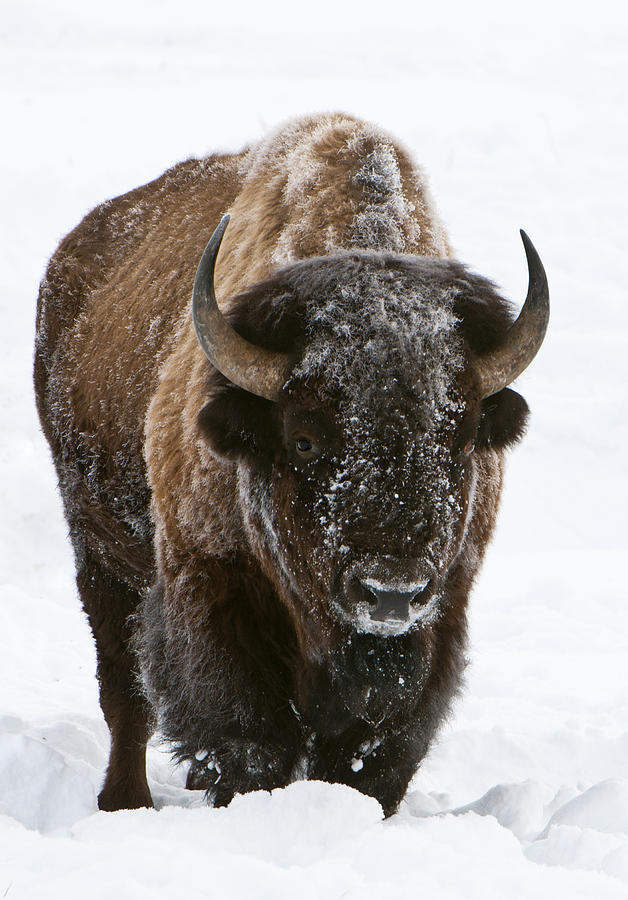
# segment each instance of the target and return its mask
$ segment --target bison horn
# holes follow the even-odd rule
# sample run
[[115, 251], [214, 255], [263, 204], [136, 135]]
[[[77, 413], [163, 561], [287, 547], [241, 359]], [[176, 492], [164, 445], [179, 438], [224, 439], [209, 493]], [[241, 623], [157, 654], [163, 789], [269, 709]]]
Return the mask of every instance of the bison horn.
[[518, 317], [509, 329], [501, 346], [491, 354], [478, 360], [477, 364], [481, 385], [481, 396], [485, 398], [498, 392], [513, 382], [529, 365], [539, 350], [544, 339], [549, 319], [549, 295], [547, 279], [540, 257], [526, 233], [521, 229], [521, 235], [527, 259], [529, 283], [527, 297]]
[[214, 288], [214, 270], [222, 239], [230, 218], [226, 214], [216, 229], [206, 247], [197, 269], [193, 294], [193, 322], [199, 342], [208, 359], [229, 381], [254, 394], [273, 401], [277, 401], [283, 382], [288, 359], [286, 355], [272, 352], [249, 342], [239, 335], [227, 322], [217, 305]]

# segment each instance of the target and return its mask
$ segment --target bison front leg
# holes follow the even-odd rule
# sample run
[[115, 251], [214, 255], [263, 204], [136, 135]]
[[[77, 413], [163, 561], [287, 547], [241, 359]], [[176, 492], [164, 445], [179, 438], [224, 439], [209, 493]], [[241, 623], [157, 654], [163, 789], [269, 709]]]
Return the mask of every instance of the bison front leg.
[[316, 744], [314, 761], [310, 767], [309, 778], [345, 784], [373, 797], [379, 801], [387, 818], [395, 813], [407, 790], [409, 784], [427, 750], [427, 741], [415, 732], [407, 731], [381, 737], [375, 733], [359, 741], [336, 739], [325, 739]]
[[204, 790], [215, 807], [227, 806], [236, 794], [242, 794], [257, 790], [272, 790], [278, 787], [284, 787], [291, 782], [297, 755], [296, 749], [289, 740], [281, 746], [261, 745], [257, 742], [241, 739], [221, 742], [213, 751], [203, 750], [197, 753], [189, 770], [186, 784], [187, 788]]
[[77, 581], [78, 589], [94, 635], [97, 655], [97, 674], [100, 690], [100, 704], [111, 735], [110, 756], [105, 780], [98, 798], [98, 805], [101, 810], [111, 811], [153, 806], [146, 776], [146, 744], [152, 732], [150, 709], [139, 688], [135, 674], [136, 660], [131, 648], [132, 630], [128, 620], [139, 602], [138, 593], [105, 570], [93, 554], [88, 551], [83, 554], [78, 568]]

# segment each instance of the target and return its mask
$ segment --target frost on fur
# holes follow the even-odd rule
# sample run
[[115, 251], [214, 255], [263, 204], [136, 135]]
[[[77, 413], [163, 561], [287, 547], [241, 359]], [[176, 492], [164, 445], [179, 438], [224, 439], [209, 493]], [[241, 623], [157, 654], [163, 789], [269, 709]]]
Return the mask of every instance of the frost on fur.
[[[51, 261], [40, 292], [35, 370], [39, 414], [54, 457], [75, 555], [79, 593], [95, 634], [102, 709], [112, 733], [110, 764], [98, 802], [103, 810], [152, 804], [145, 773], [145, 745], [155, 725], [189, 767], [188, 787], [203, 788], [213, 803], [225, 806], [236, 793], [285, 785], [298, 777], [345, 783], [377, 798], [388, 816], [395, 810], [448, 710], [465, 666], [466, 604], [495, 521], [501, 483], [503, 449], [522, 435], [526, 409], [524, 400], [506, 389], [485, 405], [478, 394], [475, 360], [498, 345], [512, 321], [508, 305], [488, 283], [449, 258], [449, 244], [421, 171], [398, 142], [377, 127], [337, 113], [292, 121], [246, 151], [182, 163], [151, 183], [95, 208], [62, 243]], [[210, 234], [227, 210], [231, 216], [214, 272], [217, 296], [231, 326], [246, 340], [290, 359], [284, 382], [273, 400], [235, 386], [208, 361], [197, 340], [190, 316], [190, 296], [199, 259]]]

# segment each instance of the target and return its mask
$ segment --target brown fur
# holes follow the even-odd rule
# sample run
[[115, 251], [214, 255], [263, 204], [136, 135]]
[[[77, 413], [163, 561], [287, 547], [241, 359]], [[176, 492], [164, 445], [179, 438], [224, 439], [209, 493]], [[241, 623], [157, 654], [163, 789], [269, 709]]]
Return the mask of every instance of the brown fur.
[[[310, 610], [279, 584], [261, 512], [245, 516], [238, 498], [244, 476], [226, 450], [217, 454], [210, 438], [223, 392], [231, 421], [244, 409], [238, 441], [253, 420], [274, 434], [285, 408], [235, 392], [211, 369], [196, 339], [190, 320], [191, 285], [204, 245], [224, 212], [232, 213], [216, 270], [217, 297], [223, 304], [231, 298], [234, 319], [251, 340], [291, 352], [304, 336], [291, 329], [289, 309], [264, 331], [263, 301], [278, 267], [355, 248], [438, 260], [450, 257], [450, 247], [422, 175], [402, 148], [379, 130], [346, 116], [333, 114], [292, 123], [246, 153], [183, 162], [153, 182], [96, 208], [61, 244], [50, 263], [39, 297], [35, 377], [39, 415], [54, 456], [76, 556], [79, 589], [96, 638], [102, 707], [112, 734], [112, 755], [99, 806], [110, 809], [151, 804], [144, 768], [144, 746], [154, 724], [151, 706], [133, 684], [132, 628], [128, 622], [149, 587], [154, 588], [144, 607], [146, 668], [163, 653], [164, 640], [176, 642], [182, 682], [191, 688], [171, 709], [171, 730], [186, 759], [199, 750], [197, 733], [180, 735], [199, 712], [193, 687], [217, 679], [214, 697], [247, 696], [240, 717], [259, 764], [243, 770], [229, 704], [211, 711], [222, 741], [213, 750], [237, 772], [232, 783], [242, 790], [288, 783], [298, 759], [305, 718], [324, 720], [310, 776], [346, 781], [380, 797], [388, 814], [396, 807], [459, 682], [466, 625], [466, 599], [494, 524], [501, 489], [503, 446], [519, 437], [526, 411], [502, 392], [481, 420], [478, 400], [474, 427], [484, 436], [475, 461], [478, 488], [463, 550], [451, 569], [452, 601], [439, 624], [403, 638], [409, 649], [434, 662], [422, 691], [407, 695], [387, 727], [390, 738], [379, 758], [392, 760], [382, 773], [365, 767], [364, 781], [338, 768], [345, 746], [362, 744], [370, 733], [361, 718], [347, 724], [342, 746], [333, 734], [330, 711], [318, 712], [317, 697], [335, 691], [320, 658], [339, 653], [343, 631], [315, 605]], [[468, 286], [462, 267], [454, 270], [468, 358], [495, 345], [510, 322], [508, 308], [483, 285]], [[155, 663], [147, 690], [157, 706], [168, 693], [166, 666]], [[233, 792], [226, 777], [212, 788], [216, 802], [228, 802]], [[309, 535], [295, 537], [295, 570]], [[391, 682], [382, 681], [382, 710], [394, 695]], [[490, 294], [489, 306], [475, 303], [474, 291]], [[499, 430], [489, 418], [504, 420], [497, 448], [490, 446]], [[463, 391], [474, 393], [471, 362]], [[193, 768], [191, 783], [211, 787]], [[426, 723], [409, 737], [410, 720]], [[378, 187], [378, 171], [393, 173]], [[206, 435], [198, 415], [207, 408]], [[295, 721], [290, 702], [303, 710]]]
[[[158, 380], [158, 370], [187, 318], [189, 287], [206, 237], [197, 222], [214, 221], [231, 202], [239, 186], [238, 155], [182, 163], [153, 182], [96, 208], [61, 244], [50, 263], [39, 294], [35, 366], [35, 386], [40, 419], [54, 456], [76, 556], [79, 589], [97, 644], [101, 704], [113, 736], [109, 775], [99, 801], [102, 809], [151, 804], [144, 771], [145, 743], [151, 732], [150, 711], [136, 688], [127, 619], [136, 610], [140, 594], [154, 579], [153, 529], [143, 453], [145, 412]], [[123, 502], [112, 503], [112, 496], [119, 496]]]

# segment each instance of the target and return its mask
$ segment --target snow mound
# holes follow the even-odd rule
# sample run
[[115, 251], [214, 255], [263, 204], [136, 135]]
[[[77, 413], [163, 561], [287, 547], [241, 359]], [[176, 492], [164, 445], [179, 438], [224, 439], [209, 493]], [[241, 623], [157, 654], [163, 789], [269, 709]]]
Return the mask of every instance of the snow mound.
[[620, 833], [628, 837], [628, 779], [609, 779], [590, 788], [557, 810], [549, 821], [544, 837], [546, 837], [551, 828], [560, 825], [594, 829], [603, 833]]
[[550, 819], [539, 840], [526, 850], [526, 857], [534, 862], [550, 865], [604, 872], [628, 883], [628, 779], [609, 779], [591, 787], [559, 808]]
[[7, 729], [8, 722], [3, 722], [3, 731], [0, 735], [0, 812], [12, 817], [28, 828], [46, 833], [70, 824], [92, 813], [96, 807], [96, 794], [94, 782], [86, 765], [81, 765], [75, 760], [65, 758], [63, 754], [41, 740]]
[[[597, 834], [598, 845], [581, 830], [579, 872], [566, 856], [557, 864], [549, 856], [532, 860], [517, 839], [492, 816], [458, 811], [417, 818], [406, 810], [384, 822], [377, 802], [347, 787], [316, 782], [300, 782], [270, 793], [258, 792], [236, 798], [227, 809], [165, 807], [161, 811], [147, 810], [95, 813], [77, 821], [71, 829], [43, 837], [20, 826], [14, 819], [0, 817], [1, 886], [10, 885], [14, 896], [22, 898], [54, 898], [78, 896], [132, 898], [208, 897], [319, 900], [375, 900], [384, 896], [396, 900], [422, 895], [439, 900], [463, 897], [467, 900], [506, 897], [512, 900], [571, 898], [624, 898], [626, 877], [624, 848], [614, 836]], [[545, 799], [539, 786], [521, 786], [521, 791]], [[549, 861], [551, 868], [534, 864]]]
[[508, 829], [521, 841], [534, 840], [546, 822], [551, 811], [556, 808], [557, 796], [563, 797], [545, 785], [530, 780], [520, 784], [498, 785], [492, 788], [480, 799], [453, 812], [458, 815], [471, 811], [482, 816], [493, 816], [503, 827]]
[[587, 870], [605, 874], [628, 883], [628, 779], [609, 779], [582, 791], [564, 786], [556, 792], [547, 785], [531, 780], [516, 784], [495, 785], [479, 799], [462, 807], [449, 809], [446, 795], [426, 794], [416, 791], [409, 794], [400, 814], [418, 818], [451, 816], [464, 817], [470, 814], [493, 819], [517, 838], [527, 860], [547, 866], [559, 866], [574, 870]]

